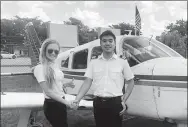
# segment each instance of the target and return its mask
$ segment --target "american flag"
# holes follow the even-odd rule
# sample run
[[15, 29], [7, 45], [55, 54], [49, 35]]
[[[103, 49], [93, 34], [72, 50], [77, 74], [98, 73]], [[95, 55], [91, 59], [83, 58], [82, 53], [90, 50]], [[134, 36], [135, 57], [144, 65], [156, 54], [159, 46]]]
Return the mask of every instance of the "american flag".
[[135, 27], [139, 32], [141, 28], [141, 18], [139, 12], [137, 8], [137, 7], [136, 5], [136, 9], [135, 22]]

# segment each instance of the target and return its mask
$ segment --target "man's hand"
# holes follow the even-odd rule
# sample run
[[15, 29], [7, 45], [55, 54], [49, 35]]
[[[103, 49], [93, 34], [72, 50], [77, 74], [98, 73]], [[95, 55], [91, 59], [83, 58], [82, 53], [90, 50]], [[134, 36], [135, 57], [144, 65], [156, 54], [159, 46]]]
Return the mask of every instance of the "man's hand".
[[66, 103], [65, 103], [68, 108], [72, 108], [72, 102], [70, 101], [66, 101]]
[[124, 95], [122, 96], [121, 97], [121, 101], [125, 100], [124, 99]]
[[127, 106], [126, 105], [123, 101], [121, 102], [123, 109], [123, 110], [118, 114], [123, 115], [127, 109]]

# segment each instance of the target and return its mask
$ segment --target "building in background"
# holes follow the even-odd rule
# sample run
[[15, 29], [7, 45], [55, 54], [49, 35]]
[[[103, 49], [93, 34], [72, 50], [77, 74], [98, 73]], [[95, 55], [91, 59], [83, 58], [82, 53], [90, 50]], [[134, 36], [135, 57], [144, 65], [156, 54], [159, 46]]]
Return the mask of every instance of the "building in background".
[[61, 52], [62, 52], [75, 47], [78, 46], [79, 42], [78, 44], [78, 30], [76, 25], [67, 25], [61, 24], [47, 23], [47, 37], [54, 39], [56, 39], [60, 44], [61, 48]]
[[24, 45], [24, 37], [22, 36], [2, 36], [1, 39], [1, 51], [5, 51], [10, 53], [12, 54], [16, 54], [16, 56], [29, 56], [29, 47]]
[[15, 55], [16, 53], [16, 56], [24, 57], [29, 56], [29, 47], [27, 46], [21, 45], [19, 46], [15, 46], [13, 47], [14, 53]]

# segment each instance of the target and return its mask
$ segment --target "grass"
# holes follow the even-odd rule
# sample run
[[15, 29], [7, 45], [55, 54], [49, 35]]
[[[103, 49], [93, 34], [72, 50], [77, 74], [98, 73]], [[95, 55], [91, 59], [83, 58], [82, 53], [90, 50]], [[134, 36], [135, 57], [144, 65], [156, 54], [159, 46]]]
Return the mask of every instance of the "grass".
[[[1, 76], [1, 91], [12, 92], [42, 92], [42, 91], [37, 82], [33, 78], [32, 76], [28, 76], [21, 75], [17, 76]], [[68, 119], [69, 127], [95, 127], [95, 123], [93, 114], [92, 110], [77, 110], [79, 111], [68, 110]], [[164, 124], [164, 123], [152, 120], [145, 119], [138, 117], [140, 118], [136, 118], [128, 120], [124, 120], [123, 123], [123, 127], [175, 127], [175, 125], [167, 124], [168, 123]], [[15, 109], [13, 110], [1, 110], [1, 127], [16, 127], [19, 119], [19, 114], [20, 110]], [[51, 126], [46, 119], [44, 115], [43, 111], [38, 111], [36, 115], [36, 122], [38, 122], [42, 123], [44, 127], [51, 127]], [[129, 117], [130, 116], [125, 115], [124, 118], [125, 119]]]

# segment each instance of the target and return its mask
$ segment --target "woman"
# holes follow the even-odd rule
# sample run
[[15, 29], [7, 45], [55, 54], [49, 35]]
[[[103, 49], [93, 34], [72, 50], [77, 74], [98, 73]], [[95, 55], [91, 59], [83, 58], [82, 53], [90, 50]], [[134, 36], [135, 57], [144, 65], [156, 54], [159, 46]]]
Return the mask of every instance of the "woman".
[[65, 100], [64, 93], [62, 88], [65, 86], [74, 88], [73, 79], [72, 81], [67, 83], [63, 83], [64, 75], [57, 64], [55, 64], [55, 61], [58, 55], [60, 50], [60, 46], [58, 42], [56, 40], [50, 39], [46, 39], [43, 43], [41, 47], [41, 49], [39, 57], [40, 64], [35, 67], [34, 70], [34, 74], [37, 80], [41, 87], [42, 87], [45, 98], [44, 105], [43, 104], [44, 113], [47, 119], [51, 124], [54, 127], [68, 127], [67, 120], [67, 106], [71, 108], [71, 102]]

